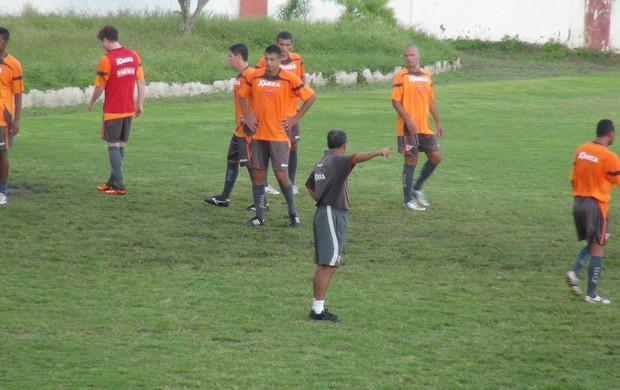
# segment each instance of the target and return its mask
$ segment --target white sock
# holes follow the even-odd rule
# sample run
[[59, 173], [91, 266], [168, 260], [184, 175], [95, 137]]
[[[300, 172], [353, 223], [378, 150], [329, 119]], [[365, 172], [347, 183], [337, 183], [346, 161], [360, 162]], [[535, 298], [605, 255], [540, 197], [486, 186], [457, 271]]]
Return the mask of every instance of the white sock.
[[325, 300], [321, 300], [313, 299], [313, 301], [312, 310], [317, 314], [319, 314], [323, 312], [324, 310], [324, 306]]

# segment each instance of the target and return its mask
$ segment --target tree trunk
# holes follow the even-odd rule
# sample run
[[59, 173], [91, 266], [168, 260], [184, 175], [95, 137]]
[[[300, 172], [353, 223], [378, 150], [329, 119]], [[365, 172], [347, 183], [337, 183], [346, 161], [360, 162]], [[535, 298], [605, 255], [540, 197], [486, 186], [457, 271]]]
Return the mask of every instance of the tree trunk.
[[205, 7], [209, 0], [198, 0], [195, 11], [191, 14], [191, 0], [177, 0], [180, 6], [181, 10], [181, 24], [180, 29], [182, 34], [188, 36], [192, 34], [193, 27], [195, 23], [203, 9]]

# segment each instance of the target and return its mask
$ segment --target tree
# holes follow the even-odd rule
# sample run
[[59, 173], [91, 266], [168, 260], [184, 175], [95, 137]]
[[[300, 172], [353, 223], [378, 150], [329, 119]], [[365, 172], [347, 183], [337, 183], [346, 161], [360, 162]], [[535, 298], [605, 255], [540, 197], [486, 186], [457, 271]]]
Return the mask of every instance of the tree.
[[191, 0], [177, 0], [181, 8], [181, 25], [180, 29], [183, 34], [188, 36], [192, 34], [193, 27], [196, 21], [203, 9], [210, 0], [198, 0], [195, 11], [191, 14]]
[[311, 11], [312, 9], [310, 2], [310, 0], [288, 0], [285, 4], [281, 5], [278, 9], [277, 16], [282, 20], [288, 21], [295, 20], [305, 20]]
[[347, 20], [365, 22], [381, 22], [390, 25], [396, 25], [397, 23], [392, 9], [386, 6], [390, 0], [322, 0], [344, 7], [344, 11], [340, 19]]

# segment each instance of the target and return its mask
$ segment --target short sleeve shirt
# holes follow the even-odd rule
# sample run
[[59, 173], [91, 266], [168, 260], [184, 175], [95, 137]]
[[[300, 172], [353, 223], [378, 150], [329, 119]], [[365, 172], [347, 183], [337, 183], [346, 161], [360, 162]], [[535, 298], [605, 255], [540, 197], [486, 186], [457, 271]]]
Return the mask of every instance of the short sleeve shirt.
[[573, 196], [592, 197], [605, 204], [609, 202], [611, 189], [614, 184], [620, 189], [620, 163], [617, 156], [606, 147], [596, 142], [590, 142], [579, 146], [575, 153], [574, 162], [570, 178], [572, 185], [572, 190]]
[[[425, 69], [420, 69], [419, 71], [411, 72], [405, 67], [395, 74], [393, 81], [391, 99], [400, 102], [408, 116], [410, 116], [418, 128], [420, 134], [433, 134], [429, 120], [430, 104], [434, 99], [433, 84], [431, 75], [429, 71]], [[398, 136], [404, 136], [404, 119], [399, 115], [397, 115], [396, 130]]]
[[306, 187], [314, 190], [317, 198], [316, 207], [327, 205], [344, 210], [349, 210], [350, 206], [350, 202], [347, 179], [350, 173], [355, 166], [353, 160], [355, 155], [351, 155], [347, 156], [333, 153], [327, 151], [321, 159], [316, 164], [314, 169], [306, 181]]
[[24, 89], [22, 70], [21, 65], [17, 59], [10, 55], [8, 55], [0, 59], [0, 126], [5, 127], [11, 126], [15, 115], [14, 96], [23, 93]]
[[[233, 96], [234, 94], [235, 112], [236, 128], [234, 134], [239, 137], [245, 137], [246, 135], [241, 124], [240, 119], [243, 115], [243, 112], [240, 106], [237, 98], [240, 89], [247, 81], [249, 77], [255, 70], [254, 68], [248, 66], [241, 72], [237, 75], [234, 81]], [[248, 102], [248, 107], [250, 111], [254, 111], [254, 107], [253, 102], [251, 96]]]
[[252, 98], [254, 103], [256, 116], [258, 120], [258, 128], [253, 138], [257, 140], [272, 141], [289, 141], [288, 136], [280, 121], [291, 116], [289, 112], [291, 100], [299, 98], [305, 101], [315, 94], [313, 90], [292, 73], [281, 69], [276, 76], [267, 76], [265, 69], [257, 69], [249, 78], [245, 85], [240, 88], [238, 95], [245, 99]]

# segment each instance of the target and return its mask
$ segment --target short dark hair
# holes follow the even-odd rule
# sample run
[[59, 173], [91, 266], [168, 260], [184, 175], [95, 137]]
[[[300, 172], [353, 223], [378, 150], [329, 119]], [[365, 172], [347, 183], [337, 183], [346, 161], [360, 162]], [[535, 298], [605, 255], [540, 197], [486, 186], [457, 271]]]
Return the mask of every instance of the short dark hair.
[[281, 39], [284, 40], [289, 40], [293, 41], [293, 37], [291, 33], [287, 31], [283, 31], [279, 33], [276, 38], [276, 42]]
[[612, 121], [608, 119], [603, 119], [598, 122], [596, 132], [597, 137], [602, 137], [607, 135], [611, 132], [616, 130]]
[[0, 27], [0, 37], [2, 37], [5, 41], [9, 41], [10, 37], [10, 33], [9, 30], [3, 27]]
[[245, 45], [241, 43], [237, 43], [229, 47], [228, 51], [235, 55], [241, 55], [242, 59], [245, 61], [249, 60], [248, 59], [248, 49]]
[[334, 149], [342, 147], [343, 145], [347, 143], [347, 134], [343, 130], [339, 129], [331, 129], [327, 135], [327, 144], [329, 149]]
[[282, 53], [281, 54], [281, 49], [276, 45], [269, 45], [265, 50], [265, 54], [277, 54], [278, 57], [281, 57]]
[[111, 42], [117, 42], [118, 40], [119, 35], [118, 31], [114, 26], [110, 25], [104, 25], [100, 30], [97, 35], [97, 39], [102, 42], [105, 38], [106, 39]]

